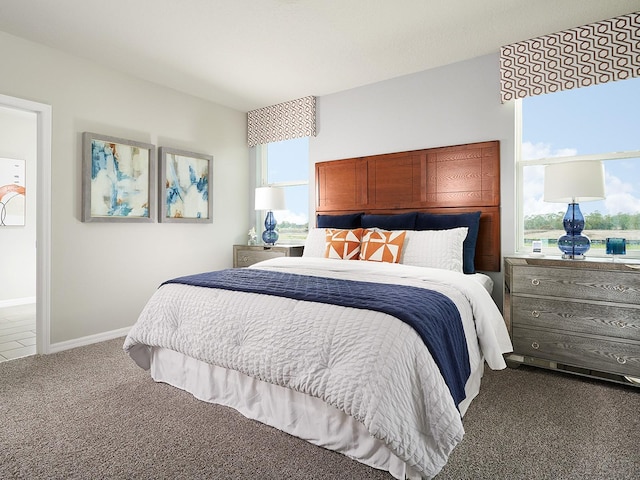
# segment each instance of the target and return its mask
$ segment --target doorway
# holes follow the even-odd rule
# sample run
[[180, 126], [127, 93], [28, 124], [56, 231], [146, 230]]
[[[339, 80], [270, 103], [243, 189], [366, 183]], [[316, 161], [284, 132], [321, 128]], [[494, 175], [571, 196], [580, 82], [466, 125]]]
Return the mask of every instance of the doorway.
[[[33, 130], [29, 133], [32, 143], [33, 153], [26, 152], [25, 155], [31, 155], [31, 168], [25, 167], [25, 173], [31, 176], [28, 182], [32, 196], [26, 193], [25, 220], [30, 222], [31, 231], [26, 227], [0, 227], [1, 228], [16, 228], [12, 231], [6, 230], [3, 239], [7, 245], [4, 254], [12, 254], [16, 255], [3, 271], [3, 275], [11, 277], [13, 271], [14, 282], [9, 284], [16, 290], [7, 293], [0, 303], [4, 314], [0, 320], [0, 325], [6, 325], [8, 321], [16, 323], [3, 329], [4, 333], [19, 332], [35, 310], [35, 338], [16, 343], [32, 343], [35, 339], [35, 348], [31, 345], [21, 345], [27, 348], [6, 355], [15, 358], [23, 353], [49, 353], [50, 347], [50, 272], [51, 214], [50, 208], [51, 188], [51, 106], [5, 95], [0, 95], [0, 108], [15, 119], [23, 119]], [[29, 278], [28, 274], [21, 275], [17, 272], [21, 269], [28, 270], [30, 264], [32, 272], [35, 265], [35, 278]], [[15, 157], [21, 156], [18, 148], [16, 156], [11, 151], [0, 152], [0, 156]], [[19, 249], [21, 235], [25, 238], [26, 249]], [[5, 336], [3, 343], [15, 341]], [[32, 257], [19, 259], [26, 252]], [[32, 281], [31, 287], [19, 284]], [[29, 303], [35, 303], [35, 309], [32, 304], [29, 309]]]

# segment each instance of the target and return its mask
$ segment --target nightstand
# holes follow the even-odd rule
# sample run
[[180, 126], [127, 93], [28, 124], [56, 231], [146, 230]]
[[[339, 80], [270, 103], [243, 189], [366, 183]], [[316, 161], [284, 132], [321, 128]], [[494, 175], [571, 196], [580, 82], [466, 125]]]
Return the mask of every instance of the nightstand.
[[260, 245], [256, 246], [240, 245], [233, 245], [233, 268], [243, 267], [247, 267], [255, 263], [272, 258], [288, 256], [293, 257], [298, 257], [302, 256], [304, 246], [300, 245], [282, 245], [268, 246]]
[[506, 357], [511, 365], [526, 364], [640, 386], [640, 284], [640, 262], [620, 260], [613, 262], [600, 259], [566, 260], [555, 257], [506, 257], [504, 261], [505, 273], [504, 316], [513, 344], [514, 352]]

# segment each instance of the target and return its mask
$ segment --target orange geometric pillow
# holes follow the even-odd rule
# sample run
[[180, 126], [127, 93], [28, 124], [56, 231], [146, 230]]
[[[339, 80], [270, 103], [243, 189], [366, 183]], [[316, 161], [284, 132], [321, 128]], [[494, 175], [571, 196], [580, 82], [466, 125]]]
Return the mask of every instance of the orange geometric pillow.
[[393, 231], [375, 230], [367, 230], [364, 231], [360, 253], [360, 260], [394, 263], [399, 262], [406, 233], [404, 230]]
[[325, 258], [345, 259], [346, 260], [359, 259], [361, 241], [363, 229], [359, 228], [354, 230], [332, 229], [326, 229], [326, 241]]

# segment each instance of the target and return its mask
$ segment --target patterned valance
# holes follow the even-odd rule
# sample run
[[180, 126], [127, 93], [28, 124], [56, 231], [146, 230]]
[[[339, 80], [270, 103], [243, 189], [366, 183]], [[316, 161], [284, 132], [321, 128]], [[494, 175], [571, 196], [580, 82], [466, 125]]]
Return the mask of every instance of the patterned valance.
[[501, 97], [503, 102], [519, 98], [582, 87], [640, 76], [640, 11], [611, 19], [516, 43], [502, 47], [500, 57], [501, 79]]
[[316, 135], [316, 99], [313, 95], [295, 100], [254, 110], [248, 112], [248, 146], [252, 147], [258, 144], [263, 144], [296, 138]]

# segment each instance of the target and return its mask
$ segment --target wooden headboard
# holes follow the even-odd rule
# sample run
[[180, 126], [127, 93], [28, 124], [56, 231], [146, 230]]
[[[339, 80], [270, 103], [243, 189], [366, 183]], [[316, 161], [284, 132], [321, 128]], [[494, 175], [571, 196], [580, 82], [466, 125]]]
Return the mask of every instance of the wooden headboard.
[[479, 234], [476, 248], [475, 265], [478, 271], [500, 271], [500, 150], [498, 141], [471, 144], [369, 156], [316, 163], [316, 214], [343, 214], [361, 212], [372, 214], [390, 214], [414, 211], [447, 214], [481, 211]]

